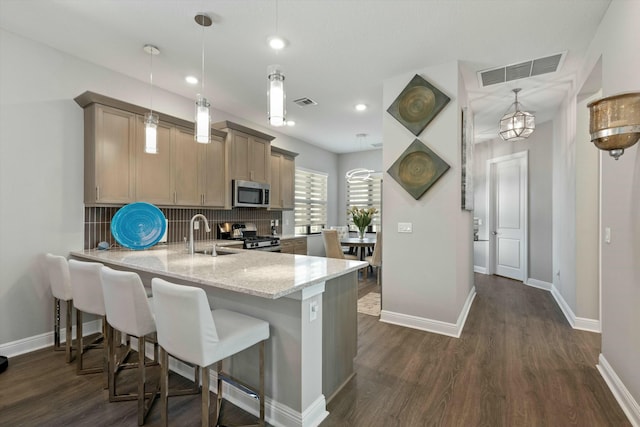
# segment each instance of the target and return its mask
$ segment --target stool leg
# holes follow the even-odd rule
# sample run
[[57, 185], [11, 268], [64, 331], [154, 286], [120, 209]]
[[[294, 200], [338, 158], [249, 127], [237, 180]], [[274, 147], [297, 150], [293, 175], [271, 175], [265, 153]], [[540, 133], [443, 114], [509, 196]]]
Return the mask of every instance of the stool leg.
[[209, 390], [210, 380], [210, 371], [208, 367], [202, 367], [202, 391], [201, 389], [202, 396], [202, 405], [201, 412], [202, 421], [201, 423], [202, 427], [209, 427], [210, 423], [209, 422], [210, 398]]
[[60, 299], [53, 297], [54, 308], [54, 350], [60, 350]]
[[70, 363], [72, 360], [72, 318], [73, 308], [72, 299], [65, 302], [67, 307], [66, 322], [66, 363]]
[[223, 384], [222, 377], [223, 361], [221, 360], [216, 363], [217, 379], [217, 385], [216, 408], [216, 415], [215, 419], [217, 424], [220, 417], [221, 406], [222, 402], [222, 388]]
[[265, 386], [264, 365], [265, 342], [264, 340], [259, 343], [259, 377], [260, 375], [259, 384], [259, 395], [260, 413], [260, 417], [259, 426], [264, 427], [265, 423], [265, 409], [264, 390]]
[[76, 328], [76, 333], [77, 357], [77, 374], [81, 374], [83, 367], [83, 358], [84, 348], [82, 335], [83, 335], [82, 327], [83, 321], [83, 316], [82, 311], [76, 309], [76, 319], [77, 323]]
[[108, 334], [109, 336], [105, 338], [105, 343], [108, 347], [108, 379], [109, 397], [109, 401], [111, 402], [115, 401], [116, 391], [116, 368], [117, 354], [116, 350], [117, 348], [116, 339], [117, 335], [113, 329], [109, 324], [108, 326]]
[[160, 379], [161, 383], [160, 385], [161, 391], [161, 425], [164, 427], [168, 427], [168, 377], [169, 373], [168, 362], [168, 353], [160, 345], [160, 353], [161, 375]]
[[138, 425], [141, 426], [144, 424], [145, 412], [145, 384], [146, 380], [145, 375], [146, 370], [145, 367], [145, 337], [138, 337], [138, 354], [139, 358], [138, 363], [138, 369], [139, 373], [138, 378]]

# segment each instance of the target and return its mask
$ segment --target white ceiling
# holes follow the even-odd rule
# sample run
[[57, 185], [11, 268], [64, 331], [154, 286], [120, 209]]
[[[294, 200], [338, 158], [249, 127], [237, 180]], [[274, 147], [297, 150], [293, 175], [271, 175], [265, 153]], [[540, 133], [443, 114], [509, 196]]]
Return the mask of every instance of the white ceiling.
[[[216, 108], [266, 126], [266, 71], [268, 65], [277, 63], [283, 66], [286, 77], [288, 118], [296, 121], [296, 127], [278, 128], [280, 132], [338, 153], [353, 152], [382, 141], [382, 117], [389, 105], [382, 105], [382, 87], [385, 79], [432, 65], [459, 60], [471, 107], [476, 115], [475, 128], [477, 141], [495, 137], [498, 121], [513, 101], [512, 88], [521, 87], [520, 100], [525, 108], [536, 113], [537, 122], [549, 120], [582, 65], [583, 56], [611, 0], [199, 0], [0, 0], [0, 27], [145, 82], [149, 82], [149, 57], [141, 47], [149, 43], [158, 47], [162, 53], [153, 60], [153, 84], [193, 99], [200, 88], [185, 84], [184, 77], [189, 74], [200, 76], [202, 28], [193, 21], [196, 13], [205, 12], [213, 18], [214, 25], [204, 30], [206, 53], [205, 95]], [[476, 75], [478, 71], [560, 53], [568, 52], [562, 68], [556, 73], [480, 88]], [[291, 43], [283, 52], [274, 53], [265, 40], [276, 32], [276, 1], [277, 7], [278, 32]], [[300, 108], [291, 101], [306, 96], [318, 102], [317, 106]], [[354, 105], [361, 102], [370, 107], [364, 114], [354, 111]], [[355, 137], [359, 132], [368, 134], [363, 143]]]

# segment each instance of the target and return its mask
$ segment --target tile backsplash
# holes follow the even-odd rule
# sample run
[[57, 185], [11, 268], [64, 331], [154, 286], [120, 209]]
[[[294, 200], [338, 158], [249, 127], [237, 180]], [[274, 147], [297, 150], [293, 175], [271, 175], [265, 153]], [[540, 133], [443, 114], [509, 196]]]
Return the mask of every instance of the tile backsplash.
[[[206, 217], [212, 229], [211, 233], [206, 233], [202, 225], [199, 230], [194, 230], [194, 240], [206, 240], [216, 238], [217, 224], [227, 222], [251, 222], [256, 224], [259, 236], [270, 234], [271, 230], [270, 226], [271, 220], [279, 220], [278, 233], [281, 233], [282, 221], [282, 212], [251, 208], [235, 208], [231, 210], [199, 209], [191, 208], [160, 208], [168, 222], [167, 242], [182, 242], [184, 237], [189, 237], [189, 224], [191, 219], [195, 214], [200, 213]], [[85, 207], [85, 218], [84, 245], [85, 249], [95, 248], [99, 242], [104, 241], [112, 245], [118, 245], [110, 231], [111, 220], [120, 207]]]

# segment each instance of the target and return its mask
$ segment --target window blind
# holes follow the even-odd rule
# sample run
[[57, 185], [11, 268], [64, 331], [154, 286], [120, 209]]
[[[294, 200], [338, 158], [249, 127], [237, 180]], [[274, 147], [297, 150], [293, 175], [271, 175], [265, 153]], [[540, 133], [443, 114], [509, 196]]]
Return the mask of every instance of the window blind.
[[[363, 208], [375, 208], [379, 211], [373, 217], [371, 222], [370, 231], [376, 231], [380, 228], [381, 222], [382, 176], [373, 175], [367, 180], [358, 180], [354, 182], [347, 182], [347, 209], [352, 207]], [[353, 223], [351, 216], [348, 214], [348, 223], [351, 231], [357, 231], [357, 227]]]
[[296, 168], [295, 177], [295, 203], [294, 212], [295, 230], [296, 234], [309, 234], [320, 233], [327, 221], [327, 174], [308, 170], [300, 168]]

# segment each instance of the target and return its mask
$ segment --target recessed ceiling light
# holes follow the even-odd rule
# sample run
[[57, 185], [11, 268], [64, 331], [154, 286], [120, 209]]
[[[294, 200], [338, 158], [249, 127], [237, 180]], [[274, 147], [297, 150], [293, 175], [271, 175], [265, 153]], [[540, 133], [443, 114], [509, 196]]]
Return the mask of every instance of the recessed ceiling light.
[[194, 76], [187, 76], [186, 78], [185, 76], [185, 81], [190, 84], [194, 85], [198, 83], [198, 79]]
[[289, 127], [295, 126], [296, 122], [295, 124], [295, 121], [291, 120], [287, 120], [286, 123], [287, 126], [291, 126]]
[[367, 109], [367, 105], [365, 104], [359, 103], [361, 104], [356, 104], [355, 107], [356, 111], [365, 111]]
[[285, 47], [287, 46], [287, 42], [284, 38], [277, 36], [273, 36], [268, 39], [268, 43], [271, 48], [275, 50], [281, 50]]

